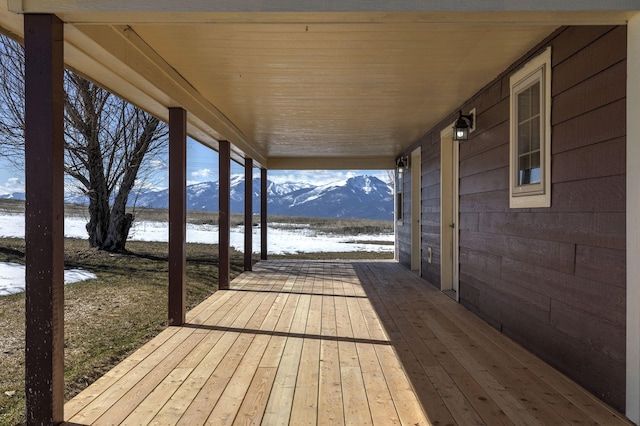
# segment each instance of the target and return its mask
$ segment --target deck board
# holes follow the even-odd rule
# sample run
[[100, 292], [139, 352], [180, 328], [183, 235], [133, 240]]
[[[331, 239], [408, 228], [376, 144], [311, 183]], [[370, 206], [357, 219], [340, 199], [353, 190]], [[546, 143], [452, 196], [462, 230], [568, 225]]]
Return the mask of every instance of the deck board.
[[388, 261], [262, 261], [233, 281], [229, 290], [220, 290], [187, 314], [187, 325], [167, 329], [65, 405], [65, 418], [72, 424], [301, 425], [488, 424], [492, 425], [581, 423], [602, 424], [631, 424], [621, 415], [397, 263]]

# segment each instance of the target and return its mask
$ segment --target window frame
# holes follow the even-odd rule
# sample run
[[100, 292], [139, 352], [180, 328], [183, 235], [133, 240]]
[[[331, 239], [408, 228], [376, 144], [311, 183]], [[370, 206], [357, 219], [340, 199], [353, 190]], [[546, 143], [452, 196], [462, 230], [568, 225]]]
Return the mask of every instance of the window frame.
[[399, 226], [404, 224], [404, 213], [403, 209], [404, 199], [404, 175], [405, 171], [398, 168], [396, 168], [395, 173], [395, 178], [396, 210], [396, 222]]
[[[527, 208], [550, 207], [551, 203], [551, 47], [547, 47], [542, 53], [532, 59], [510, 77], [510, 150], [509, 173], [509, 208]], [[518, 95], [536, 84], [540, 82], [540, 183], [518, 185], [519, 163], [518, 140]]]

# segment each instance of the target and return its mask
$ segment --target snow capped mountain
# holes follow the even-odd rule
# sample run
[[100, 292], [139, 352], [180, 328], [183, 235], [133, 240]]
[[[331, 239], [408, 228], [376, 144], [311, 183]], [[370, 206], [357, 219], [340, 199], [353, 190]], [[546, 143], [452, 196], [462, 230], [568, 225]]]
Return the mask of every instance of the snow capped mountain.
[[26, 195], [24, 192], [9, 192], [4, 194], [0, 194], [0, 198], [7, 199], [24, 200]]
[[[391, 220], [393, 216], [393, 191], [390, 185], [373, 176], [356, 176], [343, 181], [317, 187], [306, 183], [289, 182], [281, 184], [270, 181], [267, 182], [268, 215], [381, 219]], [[187, 186], [187, 208], [191, 210], [199, 210], [214, 211], [218, 210], [219, 203], [217, 182], [205, 182]], [[135, 205], [144, 207], [166, 208], [168, 204], [168, 191], [145, 192], [138, 195]], [[244, 176], [238, 175], [231, 178], [231, 212], [240, 212], [244, 211]], [[260, 207], [260, 180], [256, 177], [253, 182], [253, 210], [257, 213]]]
[[[376, 219], [393, 220], [393, 187], [373, 176], [361, 175], [330, 184], [317, 186], [299, 182], [276, 183], [272, 181], [267, 182], [268, 215], [320, 217]], [[203, 182], [187, 186], [187, 209], [194, 210], [217, 211], [219, 207], [218, 182]], [[156, 208], [168, 208], [168, 190], [154, 191], [150, 190], [131, 195], [128, 204], [134, 206]], [[236, 213], [244, 211], [244, 175], [233, 175], [231, 179], [231, 211]], [[260, 210], [260, 178], [253, 178], [253, 207], [255, 214]], [[86, 196], [75, 194], [67, 194], [66, 201], [82, 204], [88, 202]], [[0, 198], [10, 198], [8, 194]]]
[[393, 216], [393, 194], [391, 186], [374, 177], [368, 176], [356, 176], [343, 181], [308, 189], [304, 191], [299, 191], [284, 195], [282, 204], [287, 206], [287, 215], [298, 216], [355, 218], [386, 219], [392, 220]]
[[[284, 195], [300, 190], [313, 188], [313, 186], [307, 183], [298, 183], [290, 182], [279, 184], [275, 183], [271, 181], [268, 181], [267, 186], [267, 190], [268, 194], [279, 195]], [[259, 185], [258, 190], [259, 192]]]

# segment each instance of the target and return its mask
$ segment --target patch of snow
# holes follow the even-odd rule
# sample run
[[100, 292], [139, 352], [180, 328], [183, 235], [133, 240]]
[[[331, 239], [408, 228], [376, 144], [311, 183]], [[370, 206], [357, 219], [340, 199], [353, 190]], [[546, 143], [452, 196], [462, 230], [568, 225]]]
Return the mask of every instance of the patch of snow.
[[[306, 225], [296, 224], [296, 229], [283, 229], [283, 224], [276, 223], [268, 228], [268, 252], [272, 254], [281, 254], [303, 252], [369, 251], [384, 252], [392, 252], [394, 249], [392, 244], [354, 244], [349, 241], [379, 241], [394, 242], [394, 234], [369, 235], [361, 235], [357, 237], [328, 234], [318, 234]], [[156, 221], [134, 222], [128, 240], [168, 242], [168, 223]], [[218, 244], [218, 226], [203, 224], [187, 224], [186, 242], [214, 244]], [[24, 214], [12, 214], [2, 213], [0, 217], [0, 237], [7, 237], [24, 238]], [[78, 217], [67, 217], [64, 222], [65, 230], [65, 237], [87, 239], [86, 228], [87, 219]], [[240, 226], [231, 229], [231, 246], [238, 250], [242, 251], [244, 247], [244, 227]], [[257, 254], [260, 250], [260, 226], [253, 227], [253, 245]]]
[[363, 192], [367, 193], [365, 194], [369, 194], [372, 192], [373, 188], [371, 185], [371, 181], [368, 176], [364, 176], [365, 185], [362, 188]]
[[[0, 262], [0, 296], [5, 296], [20, 293], [25, 291], [25, 266], [19, 264], [7, 262]], [[97, 279], [96, 275], [87, 271], [79, 269], [73, 269], [64, 271], [64, 283], [65, 285], [92, 279]]]
[[[358, 251], [393, 252], [394, 234], [348, 236], [317, 233], [306, 224], [289, 224], [276, 223], [268, 227], [268, 254], [290, 254], [310, 252], [343, 252]], [[143, 222], [134, 222], [128, 240], [168, 242], [168, 222], [145, 221]], [[0, 264], [0, 296], [24, 290], [24, 266], [11, 264]], [[218, 244], [218, 225], [196, 224], [187, 224], [186, 241], [192, 243]], [[0, 213], [0, 237], [24, 238], [24, 214]], [[87, 239], [86, 228], [87, 219], [79, 217], [66, 217], [64, 223], [64, 237]], [[244, 226], [238, 226], [230, 230], [230, 246], [239, 251], [244, 251]], [[65, 284], [75, 280], [94, 279], [96, 275], [80, 270], [65, 271]], [[252, 227], [254, 253], [259, 253], [261, 236], [260, 227]], [[384, 241], [388, 244], [373, 244], [366, 241]]]

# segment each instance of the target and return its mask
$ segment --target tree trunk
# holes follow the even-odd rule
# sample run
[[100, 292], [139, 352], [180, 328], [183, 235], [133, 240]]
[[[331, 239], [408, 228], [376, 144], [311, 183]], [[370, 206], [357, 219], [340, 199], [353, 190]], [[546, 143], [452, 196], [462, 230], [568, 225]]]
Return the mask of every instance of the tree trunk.
[[132, 213], [126, 213], [126, 206], [129, 194], [134, 183], [128, 184], [123, 182], [114, 201], [110, 214], [110, 218], [105, 240], [100, 248], [107, 251], [116, 252], [122, 252], [126, 251], [126, 243], [130, 229], [133, 223], [134, 217]]
[[[96, 101], [95, 88], [91, 83], [78, 76], [70, 76], [75, 85], [80, 101], [77, 105], [77, 109], [73, 109], [72, 105], [68, 102], [66, 103], [67, 113], [67, 118], [83, 136], [86, 144], [84, 148], [88, 173], [88, 183], [87, 194], [89, 198], [89, 212], [90, 220], [86, 226], [89, 237], [90, 247], [101, 248], [106, 238], [110, 219], [109, 202], [110, 194], [105, 177], [105, 173], [103, 165], [104, 160], [99, 139], [100, 116], [102, 112], [103, 103]], [[105, 100], [110, 96], [106, 93]]]
[[[163, 155], [165, 150], [166, 126], [158, 120], [98, 86], [67, 70], [64, 81], [65, 87], [64, 111], [65, 115], [65, 173], [76, 181], [77, 185], [89, 199], [89, 220], [86, 226], [90, 247], [111, 251], [124, 251], [127, 238], [134, 219], [132, 214], [126, 213], [127, 201], [136, 181], [137, 173], [146, 166], [142, 165], [145, 155]], [[0, 156], [7, 156], [21, 166], [24, 152], [24, 52], [21, 45], [0, 34]]]
[[108, 251], [119, 252], [126, 251], [125, 247], [128, 235], [134, 219], [134, 216], [130, 213], [126, 213], [126, 207], [129, 196], [134, 185], [137, 174], [150, 145], [154, 140], [155, 135], [160, 122], [157, 118], [146, 115], [140, 112], [139, 120], [145, 123], [141, 133], [137, 135], [134, 147], [129, 158], [128, 166], [124, 171], [120, 185], [111, 210], [109, 225], [106, 239], [101, 248]]
[[89, 194], [89, 215], [90, 219], [86, 226], [86, 228], [89, 238], [89, 245], [93, 248], [102, 248], [103, 245], [106, 238], [110, 220], [110, 214], [108, 202], [108, 196], [98, 194], [98, 191], [94, 191]]
[[133, 223], [134, 217], [132, 213], [124, 213], [114, 214], [112, 211], [110, 224], [106, 238], [106, 239], [101, 249], [112, 252], [122, 252], [126, 251], [126, 243], [130, 229]]

